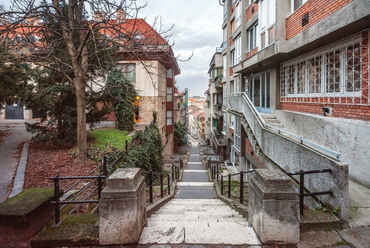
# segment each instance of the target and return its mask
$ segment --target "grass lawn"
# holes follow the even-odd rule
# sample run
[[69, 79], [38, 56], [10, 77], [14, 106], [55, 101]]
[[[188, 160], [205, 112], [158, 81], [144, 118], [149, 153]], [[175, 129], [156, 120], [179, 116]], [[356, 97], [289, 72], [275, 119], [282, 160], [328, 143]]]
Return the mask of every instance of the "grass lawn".
[[113, 147], [117, 149], [124, 147], [126, 139], [127, 140], [131, 140], [132, 138], [133, 137], [129, 136], [127, 131], [121, 131], [117, 129], [111, 128], [106, 128], [102, 129], [96, 129], [91, 132], [90, 135], [94, 140], [92, 145], [98, 148], [103, 149], [107, 147], [107, 143], [111, 147]]

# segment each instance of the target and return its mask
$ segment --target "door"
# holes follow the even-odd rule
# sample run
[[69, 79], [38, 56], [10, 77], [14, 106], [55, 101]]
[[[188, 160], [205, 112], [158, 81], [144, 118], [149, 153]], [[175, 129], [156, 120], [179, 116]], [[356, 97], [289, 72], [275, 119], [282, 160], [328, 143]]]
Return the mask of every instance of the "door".
[[270, 72], [264, 72], [254, 76], [252, 82], [252, 92], [251, 90], [252, 99], [251, 99], [257, 111], [264, 113], [271, 113], [271, 97]]
[[22, 107], [19, 100], [18, 103], [14, 103], [13, 105], [6, 105], [5, 110], [5, 119], [24, 119], [23, 105]]

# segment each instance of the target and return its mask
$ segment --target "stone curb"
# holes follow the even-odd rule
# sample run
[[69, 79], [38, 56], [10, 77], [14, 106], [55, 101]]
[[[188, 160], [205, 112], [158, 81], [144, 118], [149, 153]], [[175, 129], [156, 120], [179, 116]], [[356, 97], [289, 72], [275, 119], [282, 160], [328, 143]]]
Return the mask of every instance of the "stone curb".
[[23, 191], [24, 182], [25, 178], [25, 174], [27, 162], [28, 152], [29, 147], [29, 143], [27, 142], [28, 143], [24, 143], [21, 156], [17, 169], [16, 175], [14, 181], [12, 190], [9, 196], [10, 199], [16, 195], [17, 195]]

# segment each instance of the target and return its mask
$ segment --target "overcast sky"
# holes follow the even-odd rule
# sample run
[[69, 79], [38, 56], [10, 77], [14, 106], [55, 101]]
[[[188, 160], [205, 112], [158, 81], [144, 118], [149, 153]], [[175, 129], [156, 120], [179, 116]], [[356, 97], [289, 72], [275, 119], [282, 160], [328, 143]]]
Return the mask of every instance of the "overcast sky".
[[[156, 16], [160, 16], [164, 28], [169, 28], [174, 24], [170, 41], [175, 42], [173, 49], [174, 53], [184, 59], [188, 58], [194, 50], [193, 58], [187, 62], [178, 62], [181, 69], [181, 74], [176, 77], [177, 85], [182, 91], [186, 86], [189, 90], [189, 96], [204, 96], [204, 93], [208, 87], [208, 81], [209, 77], [207, 73], [208, 69], [209, 63], [217, 47], [221, 45], [222, 39], [222, 9], [217, 0], [137, 0], [138, 5], [147, 3], [147, 7], [143, 9], [139, 12], [139, 18], [146, 18], [147, 22], [152, 25]], [[11, 0], [0, 0], [0, 4], [8, 5]]]
[[221, 46], [222, 38], [222, 9], [217, 0], [154, 0], [148, 1], [142, 0], [138, 0], [137, 3], [148, 2], [148, 6], [139, 13], [139, 17], [147, 17], [148, 23], [151, 24], [155, 16], [161, 16], [163, 25], [168, 26], [175, 25], [172, 31], [173, 35], [170, 39], [175, 42], [173, 49], [175, 54], [185, 59], [191, 55], [194, 50], [194, 54], [191, 60], [187, 62], [178, 62], [181, 69], [181, 74], [176, 77], [178, 87], [182, 90], [186, 87], [189, 88], [189, 96], [204, 96], [204, 93], [208, 87], [209, 77], [207, 73], [209, 68], [209, 63], [217, 47]]

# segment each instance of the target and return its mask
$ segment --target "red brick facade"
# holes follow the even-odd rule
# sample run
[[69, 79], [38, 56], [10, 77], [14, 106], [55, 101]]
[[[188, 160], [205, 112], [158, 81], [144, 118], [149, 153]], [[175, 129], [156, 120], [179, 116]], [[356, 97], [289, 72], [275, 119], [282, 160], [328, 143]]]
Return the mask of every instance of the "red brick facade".
[[[252, 3], [248, 8], [246, 11], [246, 22], [248, 22], [253, 16], [257, 14], [258, 10], [258, 3]], [[252, 12], [253, 9], [253, 14]]]
[[332, 108], [332, 116], [339, 118], [358, 119], [366, 121], [370, 121], [370, 106], [366, 106], [362, 105], [361, 106], [345, 105], [326, 104], [314, 103], [304, 103], [283, 102], [281, 105], [282, 110], [286, 110], [300, 112], [315, 114], [319, 115], [323, 115], [322, 109], [324, 106], [328, 106]]
[[[286, 39], [288, 40], [300, 33], [304, 30], [312, 26], [345, 6], [355, 0], [309, 0], [298, 9], [290, 16], [286, 20]], [[302, 17], [309, 11], [309, 23], [302, 27]]]

